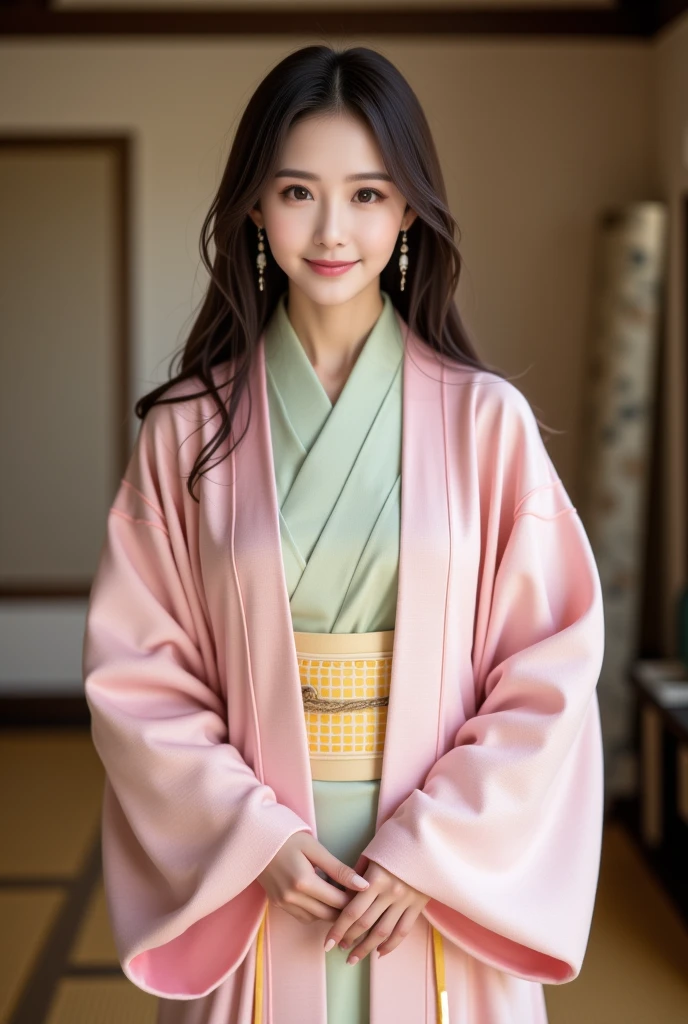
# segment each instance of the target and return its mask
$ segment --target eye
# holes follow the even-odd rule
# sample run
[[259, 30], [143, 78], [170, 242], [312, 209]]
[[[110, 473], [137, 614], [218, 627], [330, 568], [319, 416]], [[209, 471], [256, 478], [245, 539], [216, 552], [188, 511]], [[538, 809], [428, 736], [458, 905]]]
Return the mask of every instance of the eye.
[[[359, 195], [362, 192], [377, 196], [380, 201], [386, 198], [378, 190], [370, 188], [363, 188], [358, 190]], [[361, 205], [373, 205], [375, 204], [370, 202], [366, 202]]]
[[[309, 189], [304, 186], [298, 185], [291, 185], [280, 193], [285, 197], [294, 199], [298, 202], [302, 202], [302, 198], [297, 198], [296, 192], [311, 194]], [[378, 197], [378, 201], [383, 201], [385, 197], [382, 193], [375, 189], [371, 188], [362, 188], [356, 191], [358, 196], [361, 193], [370, 194]], [[373, 205], [376, 203], [369, 201], [364, 201], [359, 205]], [[294, 193], [291, 197], [288, 193]]]
[[297, 185], [293, 185], [284, 190], [283, 190], [281, 194], [288, 198], [292, 198], [296, 199], [296, 195], [289, 197], [288, 194], [294, 190], [304, 192], [309, 192], [309, 190], [303, 186]]

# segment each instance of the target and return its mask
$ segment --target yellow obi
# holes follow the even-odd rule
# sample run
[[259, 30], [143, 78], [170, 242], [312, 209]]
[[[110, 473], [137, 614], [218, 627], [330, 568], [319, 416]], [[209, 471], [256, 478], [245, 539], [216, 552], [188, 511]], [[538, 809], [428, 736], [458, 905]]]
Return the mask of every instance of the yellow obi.
[[294, 632], [307, 731], [312, 779], [326, 781], [377, 780], [381, 776], [391, 672], [394, 629], [364, 633], [324, 633]]

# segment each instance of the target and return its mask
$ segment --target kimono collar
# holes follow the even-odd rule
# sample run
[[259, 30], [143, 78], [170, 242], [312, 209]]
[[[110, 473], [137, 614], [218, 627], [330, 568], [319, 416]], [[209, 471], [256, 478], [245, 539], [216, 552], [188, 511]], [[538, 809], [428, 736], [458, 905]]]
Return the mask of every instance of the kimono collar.
[[[290, 415], [298, 417], [301, 409], [303, 422], [293, 422], [297, 433], [309, 448], [308, 435], [317, 423], [321, 425], [333, 409], [333, 405], [288, 317], [286, 306], [287, 294], [286, 290], [281, 296], [265, 328], [265, 357], [267, 373], [271, 376], [290, 411]], [[404, 347], [400, 325], [390, 296], [382, 290], [383, 310], [371, 330], [337, 400], [341, 401], [346, 391], [357, 392], [363, 382], [380, 374], [391, 377], [402, 359]]]

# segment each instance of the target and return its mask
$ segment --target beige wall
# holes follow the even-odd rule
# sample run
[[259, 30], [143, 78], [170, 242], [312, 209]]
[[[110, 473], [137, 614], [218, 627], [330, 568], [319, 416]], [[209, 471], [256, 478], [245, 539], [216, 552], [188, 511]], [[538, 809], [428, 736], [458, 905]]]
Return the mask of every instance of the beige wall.
[[[674, 96], [680, 46], [686, 63], [686, 32], [655, 46], [643, 40], [484, 39], [331, 39], [335, 44], [366, 43], [385, 53], [409, 78], [427, 112], [437, 142], [454, 213], [461, 227], [465, 268], [458, 301], [485, 357], [512, 375], [548, 424], [566, 432], [550, 441], [552, 456], [575, 498], [576, 433], [589, 309], [590, 271], [595, 221], [602, 207], [634, 200], [663, 198], [675, 143], [661, 142], [670, 155], [658, 161], [658, 103], [673, 111], [663, 119], [668, 135], [680, 116]], [[135, 139], [132, 191], [134, 240], [132, 400], [164, 378], [169, 355], [182, 343], [206, 279], [199, 269], [198, 237], [243, 106], [264, 72], [290, 50], [312, 41], [268, 37], [215, 40], [6, 40], [0, 44], [0, 131], [59, 132], [130, 131]]]

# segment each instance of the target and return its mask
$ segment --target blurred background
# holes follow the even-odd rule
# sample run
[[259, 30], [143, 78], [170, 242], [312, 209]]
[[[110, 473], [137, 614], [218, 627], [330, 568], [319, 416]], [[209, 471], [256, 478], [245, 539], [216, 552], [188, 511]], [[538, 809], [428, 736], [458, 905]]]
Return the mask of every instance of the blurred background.
[[549, 451], [594, 544], [605, 596], [606, 652], [598, 689], [605, 742], [606, 827], [599, 889], [586, 961], [574, 983], [546, 988], [550, 1024], [637, 1024], [688, 1021], [688, 456], [686, 406], [688, 385], [688, 0], [472, 0], [373, 0], [202, 0], [0, 0], [0, 835], [0, 1021], [10, 1024], [154, 1023], [157, 1001], [123, 977], [111, 937], [101, 875], [99, 825], [103, 772], [91, 743], [80, 668], [85, 612], [108, 512], [137, 433], [134, 401], [166, 378], [170, 357], [183, 345], [206, 284], [197, 242], [244, 106], [265, 72], [291, 51], [312, 42], [370, 46], [383, 52], [406, 75], [425, 109], [438, 148], [465, 265], [456, 299], [483, 358], [511, 377], [555, 435], [546, 435]]

